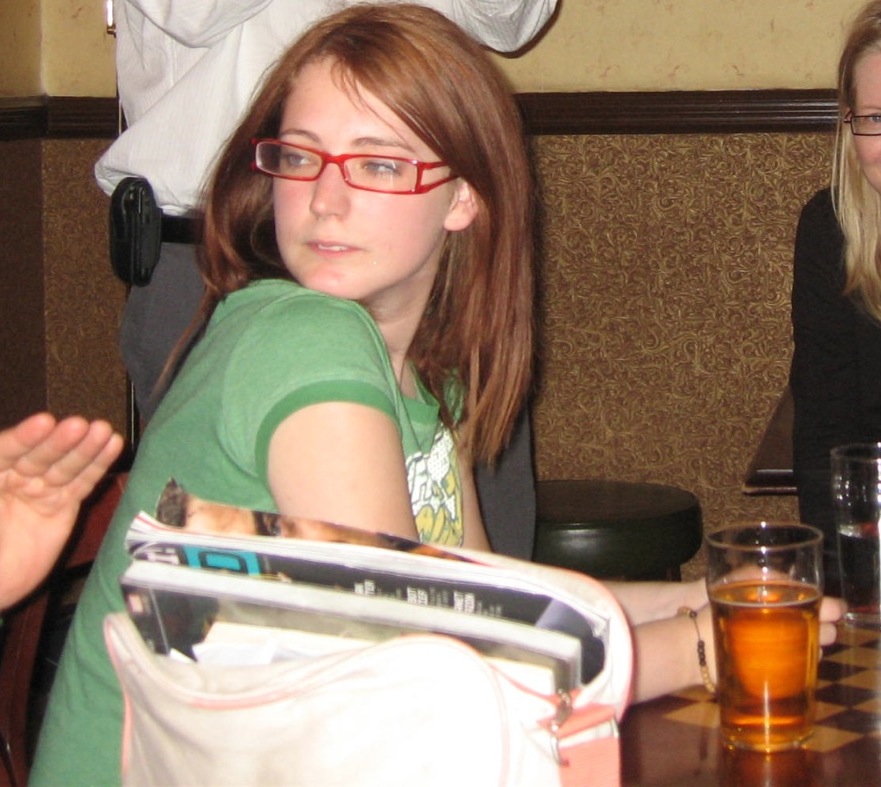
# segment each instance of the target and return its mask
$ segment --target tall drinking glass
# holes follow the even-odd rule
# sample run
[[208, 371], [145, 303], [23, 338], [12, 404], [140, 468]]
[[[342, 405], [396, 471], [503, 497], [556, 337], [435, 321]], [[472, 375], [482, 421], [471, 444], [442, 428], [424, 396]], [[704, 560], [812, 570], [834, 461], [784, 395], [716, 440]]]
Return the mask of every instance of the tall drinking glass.
[[843, 598], [847, 605], [844, 619], [847, 624], [881, 629], [881, 570], [879, 566], [879, 522], [881, 518], [881, 443], [862, 443], [835, 447], [831, 453], [831, 468], [833, 511], [838, 534], [839, 558]]
[[822, 593], [822, 533], [806, 525], [761, 523], [730, 526], [707, 536], [708, 558], [707, 584], [712, 610], [716, 655], [718, 696], [723, 740], [732, 747], [770, 752], [799, 746], [812, 733], [819, 652], [819, 609]]

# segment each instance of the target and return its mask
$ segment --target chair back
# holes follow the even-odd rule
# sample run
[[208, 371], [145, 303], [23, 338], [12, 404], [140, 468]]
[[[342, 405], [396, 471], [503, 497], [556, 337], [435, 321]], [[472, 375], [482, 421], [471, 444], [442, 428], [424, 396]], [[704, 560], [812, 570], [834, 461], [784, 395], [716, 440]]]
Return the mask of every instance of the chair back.
[[0, 787], [23, 787], [27, 784], [31, 753], [28, 749], [32, 683], [43, 627], [53, 588], [59, 587], [70, 572], [89, 566], [94, 559], [110, 523], [125, 486], [127, 474], [112, 474], [107, 477], [84, 503], [70, 541], [49, 581], [5, 614], [2, 633], [3, 642], [0, 654], [0, 757], [4, 767], [0, 769]]

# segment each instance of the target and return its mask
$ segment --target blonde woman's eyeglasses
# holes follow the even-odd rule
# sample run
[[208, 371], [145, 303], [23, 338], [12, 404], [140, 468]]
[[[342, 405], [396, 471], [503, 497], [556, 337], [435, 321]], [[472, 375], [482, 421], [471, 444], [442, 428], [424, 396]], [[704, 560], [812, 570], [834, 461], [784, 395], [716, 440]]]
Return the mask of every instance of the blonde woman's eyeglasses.
[[842, 122], [849, 124], [852, 134], [856, 136], [881, 136], [881, 113], [857, 115], [849, 113], [844, 117]]

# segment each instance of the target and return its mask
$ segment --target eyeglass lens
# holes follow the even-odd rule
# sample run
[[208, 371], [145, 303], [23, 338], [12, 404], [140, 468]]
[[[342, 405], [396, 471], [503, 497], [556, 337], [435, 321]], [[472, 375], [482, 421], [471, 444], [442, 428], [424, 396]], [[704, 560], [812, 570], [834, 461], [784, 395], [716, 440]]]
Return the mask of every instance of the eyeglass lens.
[[867, 115], [851, 115], [848, 120], [850, 124], [852, 133], [858, 136], [881, 136], [881, 114], [871, 114]]

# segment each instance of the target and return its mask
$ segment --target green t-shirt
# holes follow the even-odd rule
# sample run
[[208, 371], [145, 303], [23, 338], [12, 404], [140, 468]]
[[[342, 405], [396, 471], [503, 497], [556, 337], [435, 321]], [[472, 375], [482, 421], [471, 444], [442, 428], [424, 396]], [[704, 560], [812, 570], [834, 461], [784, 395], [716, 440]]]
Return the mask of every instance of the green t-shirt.
[[197, 497], [262, 510], [275, 510], [266, 477], [269, 441], [275, 429], [288, 415], [309, 404], [328, 401], [349, 401], [376, 407], [395, 421], [404, 449], [412, 506], [421, 540], [454, 546], [463, 540], [461, 492], [452, 437], [439, 423], [438, 404], [420, 385], [418, 401], [401, 395], [383, 339], [371, 316], [357, 304], [316, 293], [287, 281], [261, 281], [229, 296], [215, 311], [204, 337], [196, 345], [144, 434], [124, 495], [82, 595], [54, 685], [32, 774], [32, 784], [98, 785], [119, 783], [122, 698], [103, 643], [102, 622], [108, 612], [124, 609], [117, 579], [129, 563], [122, 543], [129, 524], [139, 510], [153, 511], [163, 486], [172, 476]]

